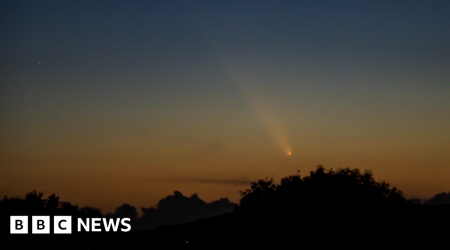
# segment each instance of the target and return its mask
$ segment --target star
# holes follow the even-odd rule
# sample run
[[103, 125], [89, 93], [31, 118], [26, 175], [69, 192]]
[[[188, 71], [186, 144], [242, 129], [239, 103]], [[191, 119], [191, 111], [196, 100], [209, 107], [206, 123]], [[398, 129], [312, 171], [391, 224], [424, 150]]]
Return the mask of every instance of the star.
[[37, 63], [40, 64], [40, 62]]

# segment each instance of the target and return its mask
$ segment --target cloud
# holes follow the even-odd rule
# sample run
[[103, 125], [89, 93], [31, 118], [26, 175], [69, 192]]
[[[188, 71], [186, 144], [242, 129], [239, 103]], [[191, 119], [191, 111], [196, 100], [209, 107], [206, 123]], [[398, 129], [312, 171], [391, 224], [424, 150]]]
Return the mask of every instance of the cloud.
[[418, 198], [410, 198], [412, 199], [408, 199], [407, 201], [412, 203], [413, 204], [423, 204], [423, 203], [422, 199]]
[[102, 217], [102, 214], [100, 209], [98, 209], [90, 207], [82, 207], [84, 208], [80, 208], [80, 212], [84, 212], [86, 214], [90, 217]]
[[218, 141], [213, 141], [204, 146], [204, 151], [207, 153], [213, 153], [219, 151], [224, 148], [224, 146], [222, 142]]
[[114, 217], [121, 218], [130, 218], [131, 220], [131, 222], [136, 221], [138, 217], [138, 214], [136, 208], [127, 204], [123, 204], [123, 205], [117, 208], [113, 214], [109, 213], [105, 216], [107, 217], [111, 217], [116, 218]]
[[192, 153], [198, 155], [202, 155], [215, 153], [220, 151], [224, 148], [224, 144], [219, 140], [203, 141], [193, 138], [187, 137], [185, 138], [180, 138], [180, 142], [187, 144], [196, 148]]
[[204, 183], [215, 184], [234, 185], [251, 185], [252, 182], [247, 179], [247, 176], [242, 179], [225, 180], [221, 179], [172, 179], [160, 180], [156, 180], [154, 181], [171, 182], [177, 182], [196, 183]]
[[176, 137], [176, 142], [191, 144], [192, 143], [199, 143], [200, 141], [196, 138], [192, 136], [181, 136], [177, 138]]
[[204, 140], [194, 136], [190, 135], [158, 135], [160, 139], [166, 143], [175, 144], [184, 147], [194, 148], [194, 152], [198, 154], [213, 153], [222, 150], [224, 147], [224, 143], [219, 139], [208, 140]]
[[435, 205], [450, 204], [450, 192], [448, 193], [443, 192], [435, 195], [430, 199], [429, 200], [425, 200], [418, 198], [413, 198], [406, 200], [414, 204], [421, 204], [435, 206]]
[[120, 132], [126, 135], [139, 136], [147, 136], [152, 135], [154, 134], [145, 129], [133, 128], [122, 128]]
[[436, 195], [426, 202], [426, 204], [433, 205], [450, 204], [450, 192], [448, 193], [443, 192], [443, 193], [436, 194]]
[[131, 222], [132, 231], [141, 230], [148, 230], [157, 228], [163, 225], [172, 225], [181, 224], [194, 221], [203, 218], [209, 218], [214, 216], [232, 212], [237, 204], [232, 203], [226, 198], [222, 198], [211, 203], [207, 203], [200, 199], [197, 194], [194, 194], [189, 197], [183, 196], [181, 192], [174, 190], [174, 194], [160, 200], [156, 208], [152, 207], [148, 208], [141, 208], [144, 215], [137, 219], [137, 211], [135, 207], [125, 204], [117, 208], [113, 214], [108, 214], [104, 217], [115, 218], [124, 217], [131, 218], [130, 224]]

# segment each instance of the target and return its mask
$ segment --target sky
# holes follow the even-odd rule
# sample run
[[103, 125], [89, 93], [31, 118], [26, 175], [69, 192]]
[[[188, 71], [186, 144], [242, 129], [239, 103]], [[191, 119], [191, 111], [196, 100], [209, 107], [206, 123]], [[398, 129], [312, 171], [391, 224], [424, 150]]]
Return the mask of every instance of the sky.
[[70, 0], [50, 1], [0, 0], [0, 196], [21, 196], [33, 190], [49, 195], [54, 192], [63, 200], [82, 206], [96, 207], [107, 213], [124, 203], [137, 207], [150, 207], [176, 190], [189, 196], [195, 193], [208, 203], [226, 196], [231, 202], [239, 203], [239, 190], [250, 188], [250, 182], [269, 176], [277, 181], [299, 170], [303, 177], [319, 165], [335, 169], [347, 167], [372, 170], [376, 180], [384, 180], [403, 191], [406, 198], [430, 198], [437, 193], [450, 191], [450, 69], [450, 2], [445, 0], [427, 1], [404, 0], [392, 1], [277, 1], [273, 0], [223, 1], [162, 1]]

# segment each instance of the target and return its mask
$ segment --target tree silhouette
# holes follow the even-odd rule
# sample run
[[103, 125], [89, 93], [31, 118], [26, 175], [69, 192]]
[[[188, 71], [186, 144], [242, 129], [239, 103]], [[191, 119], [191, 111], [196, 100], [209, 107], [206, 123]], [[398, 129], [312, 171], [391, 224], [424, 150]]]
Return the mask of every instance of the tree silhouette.
[[261, 179], [257, 182], [253, 182], [251, 188], [241, 193], [240, 207], [252, 206], [256, 206], [266, 198], [276, 195], [278, 202], [283, 202], [307, 205], [354, 205], [358, 204], [371, 205], [389, 204], [394, 205], [402, 204], [406, 201], [401, 191], [394, 187], [390, 188], [388, 183], [375, 181], [371, 172], [367, 171], [362, 175], [358, 169], [340, 169], [336, 172], [331, 169], [327, 173], [320, 164], [315, 171], [311, 171], [309, 176], [301, 178], [298, 171], [296, 175], [289, 176], [281, 179], [281, 185], [275, 185], [272, 179]]
[[[240, 205], [231, 213], [178, 225], [162, 227], [145, 232], [115, 233], [106, 233], [77, 232], [76, 223], [72, 227], [73, 234], [66, 238], [60, 235], [51, 238], [49, 249], [68, 249], [68, 244], [75, 249], [86, 247], [86, 241], [91, 248], [114, 249], [121, 247], [131, 249], [158, 245], [183, 244], [188, 240], [190, 245], [201, 244], [214, 244], [226, 242], [232, 245], [247, 243], [255, 248], [254, 244], [283, 243], [296, 244], [301, 240], [315, 244], [328, 241], [337, 244], [334, 240], [338, 236], [340, 242], [357, 246], [357, 239], [365, 240], [361, 246], [366, 246], [367, 242], [375, 241], [390, 244], [394, 240], [401, 241], [403, 234], [411, 239], [440, 235], [447, 235], [450, 231], [447, 226], [450, 222], [450, 207], [444, 204], [435, 206], [415, 204], [406, 201], [401, 191], [384, 181], [375, 181], [372, 172], [366, 170], [363, 174], [357, 169], [326, 170], [320, 165], [303, 178], [300, 173], [282, 178], [279, 184], [275, 184], [273, 179], [265, 178], [252, 183], [249, 189], [240, 192], [241, 196]], [[5, 197], [0, 203], [1, 220], [0, 225], [8, 225], [10, 215], [71, 215], [74, 222], [79, 218], [86, 219], [90, 217], [125, 217], [137, 218], [136, 208], [126, 204], [118, 208], [114, 214], [102, 216], [99, 210], [87, 207], [80, 209], [69, 202], [61, 202], [54, 193], [43, 200], [43, 194], [33, 191], [26, 194], [25, 199]], [[188, 199], [177, 192], [162, 201], [160, 206], [173, 208], [173, 204], [181, 199]], [[14, 240], [22, 246], [35, 247], [41, 243], [31, 240], [21, 242]], [[441, 203], [449, 196], [445, 193], [436, 195], [434, 199]], [[9, 226], [2, 227], [3, 235], [9, 235]], [[199, 203], [195, 195], [191, 202]], [[144, 214], [150, 214], [157, 210], [151, 212], [144, 210]], [[182, 210], [182, 205], [175, 207]], [[155, 220], [158, 216], [152, 215]]]
[[59, 206], [59, 197], [58, 197], [54, 194], [53, 194], [49, 196], [45, 203], [47, 210], [51, 211], [55, 211]]
[[[273, 179], [262, 179], [252, 183], [251, 188], [241, 192], [241, 197], [239, 210], [249, 212], [253, 215], [261, 217], [262, 215], [269, 221], [275, 221], [273, 225], [278, 227], [287, 222], [297, 223], [304, 225], [304, 229], [311, 231], [319, 230], [323, 231], [327, 230], [345, 232], [349, 231], [362, 230], [365, 226], [361, 224], [360, 218], [364, 216], [378, 219], [382, 223], [387, 210], [392, 211], [396, 208], [403, 205], [406, 201], [401, 191], [394, 187], [390, 188], [389, 184], [383, 181], [379, 182], [375, 181], [371, 172], [366, 170], [363, 174], [357, 169], [342, 169], [326, 171], [320, 164], [315, 171], [311, 171], [309, 176], [301, 177], [299, 173], [281, 179], [281, 183], [277, 185], [273, 183]], [[307, 214], [306, 219], [299, 214]]]
[[264, 206], [264, 205], [263, 201], [267, 203], [268, 199], [267, 197], [271, 197], [276, 190], [277, 186], [273, 183], [273, 179], [268, 179], [268, 177], [265, 178], [267, 179], [261, 179], [257, 182], [253, 182], [250, 189], [248, 189], [244, 191], [240, 191], [240, 193], [242, 197], [240, 202], [241, 206], [245, 207], [248, 206], [252, 207], [257, 206]]

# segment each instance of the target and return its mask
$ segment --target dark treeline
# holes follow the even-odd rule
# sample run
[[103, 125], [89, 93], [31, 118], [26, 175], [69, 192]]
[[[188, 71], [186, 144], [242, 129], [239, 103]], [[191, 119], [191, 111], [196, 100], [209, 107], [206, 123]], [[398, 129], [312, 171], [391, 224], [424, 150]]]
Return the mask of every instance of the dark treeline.
[[[42, 240], [49, 243], [47, 249], [52, 247], [75, 248], [83, 247], [88, 249], [105, 248], [117, 249], [118, 246], [142, 248], [163, 245], [177, 244], [181, 246], [192, 246], [205, 244], [211, 246], [253, 244], [300, 244], [321, 244], [330, 243], [348, 246], [362, 242], [367, 245], [381, 243], [390, 244], [394, 242], [402, 244], [412, 244], [419, 239], [430, 239], [431, 244], [442, 237], [448, 237], [450, 230], [450, 205], [417, 204], [416, 200], [406, 200], [401, 191], [383, 181], [375, 181], [371, 172], [367, 171], [362, 173], [357, 169], [342, 169], [326, 171], [321, 165], [316, 170], [310, 172], [309, 176], [302, 177], [299, 173], [281, 179], [281, 184], [275, 184], [273, 179], [263, 179], [253, 183], [249, 189], [242, 191], [240, 203], [233, 212], [180, 225], [164, 226], [151, 230], [141, 230], [129, 233], [78, 233], [74, 222], [73, 235], [9, 235], [9, 215], [71, 215], [75, 218], [104, 217], [100, 212], [94, 209], [80, 209], [67, 202], [60, 202], [59, 197], [52, 195], [45, 200], [42, 193], [31, 192], [23, 199], [3, 199], [0, 206], [2, 217], [1, 223], [3, 234], [8, 234], [11, 241], [32, 247]], [[447, 194], [437, 194], [433, 199], [445, 203]]]

